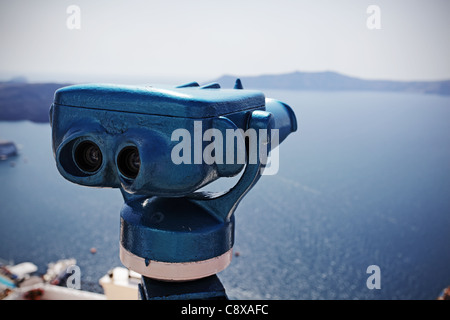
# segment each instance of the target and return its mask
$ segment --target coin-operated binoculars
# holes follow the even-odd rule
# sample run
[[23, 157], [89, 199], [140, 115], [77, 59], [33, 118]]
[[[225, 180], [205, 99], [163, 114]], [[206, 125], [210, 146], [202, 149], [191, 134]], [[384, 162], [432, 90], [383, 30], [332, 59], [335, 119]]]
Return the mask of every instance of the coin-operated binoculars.
[[[96, 84], [67, 86], [56, 91], [50, 113], [54, 154], [59, 172], [69, 181], [86, 186], [120, 188], [125, 202], [120, 214], [120, 259], [125, 266], [149, 279], [169, 281], [190, 281], [214, 275], [227, 267], [231, 260], [234, 241], [234, 213], [239, 202], [263, 174], [269, 152], [298, 128], [292, 108], [281, 102], [267, 98], [259, 91], [244, 90], [238, 78], [234, 89], [221, 89], [217, 83], [201, 86], [194, 82], [176, 87], [133, 86]], [[230, 177], [240, 175], [239, 181], [230, 189], [219, 193], [197, 191], [220, 177]]]

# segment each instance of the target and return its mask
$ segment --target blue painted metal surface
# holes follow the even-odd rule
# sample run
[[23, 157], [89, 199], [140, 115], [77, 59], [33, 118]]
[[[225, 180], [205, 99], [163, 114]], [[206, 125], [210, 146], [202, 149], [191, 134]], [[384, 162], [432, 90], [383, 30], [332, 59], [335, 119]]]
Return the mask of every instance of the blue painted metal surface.
[[[228, 131], [237, 132], [235, 139], [245, 141], [241, 132], [251, 129], [257, 131], [278, 129], [280, 143], [298, 127], [292, 108], [281, 102], [266, 98], [260, 91], [244, 90], [239, 79], [233, 89], [222, 89], [218, 83], [201, 86], [194, 82], [176, 87], [129, 86], [98, 84], [68, 86], [57, 90], [50, 112], [54, 154], [59, 172], [69, 181], [86, 186], [120, 188], [125, 201], [121, 214], [121, 245], [129, 252], [148, 261], [152, 260], [172, 263], [200, 261], [216, 257], [232, 249], [234, 241], [234, 211], [241, 200], [259, 179], [264, 165], [258, 156], [254, 162], [249, 161], [252, 152], [258, 152], [260, 145], [254, 150], [247, 145], [245, 163], [238, 163], [197, 161], [196, 148], [200, 142], [200, 157], [212, 140], [205, 139], [205, 134], [212, 128], [226, 137]], [[221, 193], [196, 192], [201, 188], [221, 177], [235, 176], [242, 173], [237, 184], [229, 190]], [[191, 138], [183, 152], [192, 151], [185, 162], [175, 164], [172, 152], [182, 140], [173, 139], [173, 133], [180, 129]], [[272, 142], [269, 137], [265, 143], [270, 151]]]

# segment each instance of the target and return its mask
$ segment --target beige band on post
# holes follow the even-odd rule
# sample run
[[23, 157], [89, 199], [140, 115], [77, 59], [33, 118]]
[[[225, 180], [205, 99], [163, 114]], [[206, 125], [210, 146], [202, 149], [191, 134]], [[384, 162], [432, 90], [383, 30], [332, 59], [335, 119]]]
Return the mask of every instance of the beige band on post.
[[120, 243], [120, 260], [126, 267], [144, 276], [155, 279], [167, 281], [186, 281], [198, 279], [215, 274], [225, 269], [230, 263], [232, 259], [232, 247], [230, 250], [219, 256], [206, 260], [191, 262], [173, 263], [150, 260], [146, 262], [144, 258], [137, 256], [123, 248]]

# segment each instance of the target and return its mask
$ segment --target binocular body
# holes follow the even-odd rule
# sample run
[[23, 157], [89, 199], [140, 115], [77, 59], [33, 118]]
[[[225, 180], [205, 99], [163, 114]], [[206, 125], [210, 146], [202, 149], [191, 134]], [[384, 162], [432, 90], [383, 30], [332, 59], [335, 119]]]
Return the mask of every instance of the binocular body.
[[[74, 85], [57, 90], [50, 111], [53, 147], [57, 167], [62, 176], [71, 182], [86, 186], [120, 188], [125, 201], [121, 214], [120, 257], [125, 266], [146, 276], [162, 280], [179, 281], [201, 278], [221, 271], [230, 263], [234, 237], [234, 212], [239, 202], [261, 176], [268, 153], [297, 128], [296, 118], [291, 108], [284, 103], [268, 99], [259, 91], [243, 90], [237, 82], [237, 89], [221, 89], [217, 83], [201, 87], [194, 82], [178, 87], [127, 86], [102, 84]], [[231, 177], [239, 174], [240, 178], [234, 187], [221, 193], [198, 192], [199, 189], [222, 177]]]

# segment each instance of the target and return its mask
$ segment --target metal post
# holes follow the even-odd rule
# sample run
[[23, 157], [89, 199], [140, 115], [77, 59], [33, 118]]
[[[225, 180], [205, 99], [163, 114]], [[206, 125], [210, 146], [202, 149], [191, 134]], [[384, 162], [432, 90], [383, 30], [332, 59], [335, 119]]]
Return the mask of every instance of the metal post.
[[139, 299], [142, 300], [227, 300], [228, 298], [225, 292], [225, 289], [216, 274], [208, 277], [196, 280], [184, 282], [169, 282], [161, 281], [142, 276], [139, 286]]

